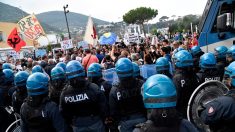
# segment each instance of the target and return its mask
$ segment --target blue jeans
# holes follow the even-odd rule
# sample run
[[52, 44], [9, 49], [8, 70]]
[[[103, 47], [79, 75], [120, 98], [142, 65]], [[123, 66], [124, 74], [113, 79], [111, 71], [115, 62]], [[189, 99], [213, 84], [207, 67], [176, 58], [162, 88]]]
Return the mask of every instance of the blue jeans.
[[134, 130], [135, 126], [136, 125], [140, 123], [142, 123], [146, 121], [146, 118], [143, 116], [138, 116], [134, 115], [136, 116], [129, 116], [131, 117], [127, 120], [124, 120], [120, 121], [119, 125], [120, 129], [120, 132], [132, 132]]

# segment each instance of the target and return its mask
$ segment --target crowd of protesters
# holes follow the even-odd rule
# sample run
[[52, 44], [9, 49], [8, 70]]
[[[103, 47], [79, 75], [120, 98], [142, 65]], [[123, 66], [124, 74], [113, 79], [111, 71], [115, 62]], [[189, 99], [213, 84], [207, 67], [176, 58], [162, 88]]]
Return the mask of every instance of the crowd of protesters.
[[[50, 53], [41, 57], [30, 57], [15, 61], [11, 56], [7, 57], [6, 62], [1, 62], [3, 71], [0, 75], [3, 78], [0, 86], [0, 92], [2, 99], [0, 106], [11, 105], [9, 97], [12, 98], [12, 103], [15, 111], [21, 114], [21, 122], [20, 126], [22, 131], [73, 131], [77, 132], [84, 131], [119, 131], [123, 132], [136, 131], [164, 131], [171, 132], [175, 131], [186, 132], [198, 132], [197, 128], [187, 120], [187, 107], [189, 98], [195, 89], [202, 83], [209, 80], [215, 80], [222, 81], [224, 77], [224, 73], [231, 79], [234, 70], [232, 66], [230, 73], [223, 70], [229, 65], [230, 66], [235, 59], [233, 52], [235, 53], [235, 48], [231, 47], [229, 50], [224, 46], [215, 47], [215, 53], [204, 53], [199, 47], [195, 45], [187, 39], [178, 34], [173, 40], [165, 39], [162, 35], [157, 44], [152, 44], [147, 41], [139, 44], [133, 43], [126, 45], [121, 41], [112, 45], [100, 45], [89, 49], [77, 48], [66, 51], [56, 51], [54, 54]], [[115, 68], [119, 81], [111, 84], [105, 81], [102, 77], [102, 70], [106, 70], [111, 68]], [[227, 118], [227, 116], [223, 116], [211, 119], [205, 118], [214, 113], [213, 104], [207, 112], [207, 108], [199, 110], [202, 115], [203, 120], [210, 125], [210, 121], [218, 122], [223, 118]], [[0, 118], [10, 120], [6, 114], [1, 114]], [[228, 81], [227, 86], [233, 88], [233, 81]], [[213, 124], [211, 130], [221, 129], [219, 127]], [[225, 110], [228, 114], [234, 109], [220, 109], [220, 111]], [[231, 100], [225, 107], [235, 104]], [[6, 129], [6, 122], [3, 121], [2, 128]], [[233, 126], [228, 126], [228, 130], [234, 130]], [[140, 65], [142, 68], [142, 75], [140, 75]], [[22, 106], [13, 101], [21, 102]], [[20, 101], [16, 99], [21, 97]], [[148, 115], [146, 109], [149, 109]]]

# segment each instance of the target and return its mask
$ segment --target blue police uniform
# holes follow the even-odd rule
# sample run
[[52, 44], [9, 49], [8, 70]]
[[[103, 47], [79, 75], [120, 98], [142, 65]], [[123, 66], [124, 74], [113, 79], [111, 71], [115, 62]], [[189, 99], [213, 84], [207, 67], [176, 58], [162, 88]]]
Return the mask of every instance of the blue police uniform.
[[114, 120], [114, 121], [119, 123], [120, 129], [121, 132], [128, 132], [133, 131], [135, 125], [142, 122], [145, 122], [146, 118], [146, 110], [143, 103], [141, 92], [141, 87], [143, 83], [143, 81], [133, 78], [133, 68], [132, 63], [129, 59], [125, 58], [120, 58], [117, 62], [115, 66], [116, 67], [116, 71], [120, 81], [112, 87], [109, 97], [110, 115]]
[[89, 81], [98, 85], [101, 91], [103, 91], [106, 97], [107, 102], [108, 102], [109, 96], [110, 91], [112, 87], [113, 86], [102, 78], [102, 69], [101, 65], [97, 63], [94, 63], [90, 65], [87, 72], [87, 76]]
[[130, 79], [129, 82], [132, 86], [131, 88], [121, 86], [120, 84], [117, 84], [113, 86], [110, 92], [109, 99], [110, 113], [111, 117], [113, 117], [115, 121], [119, 122], [119, 124], [121, 127], [121, 131], [132, 131], [135, 125], [146, 120], [146, 110], [144, 107], [141, 94], [141, 87], [143, 83], [143, 81], [135, 79], [136, 80], [131, 81]]
[[235, 45], [234, 45], [228, 49], [226, 56], [226, 60], [228, 64], [234, 61], [235, 61]]
[[227, 132], [234, 132], [235, 130], [234, 122], [235, 120], [235, 112], [234, 114], [235, 108], [235, 101], [234, 97], [226, 96], [222, 96], [220, 97], [219, 97], [205, 105], [206, 109], [201, 113], [201, 118], [205, 124], [210, 125], [210, 129], [214, 131]]
[[56, 103], [58, 105], [59, 105], [60, 97], [62, 91], [66, 85], [66, 79], [65, 72], [62, 67], [56, 66], [58, 67], [54, 67], [51, 71], [51, 79], [49, 89], [49, 95], [50, 99]]
[[68, 86], [62, 91], [60, 101], [60, 109], [63, 115], [67, 122], [73, 126], [74, 131], [104, 131], [103, 121], [105, 117], [106, 111], [106, 102], [105, 97], [103, 93], [96, 84], [95, 84], [87, 82], [86, 83], [85, 87], [80, 89], [78, 88], [73, 88], [72, 86]]
[[192, 70], [193, 64], [193, 60], [191, 54], [185, 50], [184, 50], [177, 52], [174, 57], [176, 61], [175, 64], [176, 68], [176, 72], [173, 78], [173, 81], [176, 87], [177, 93], [177, 105], [176, 107], [177, 109], [183, 116], [185, 119], [187, 116], [187, 106], [191, 95], [196, 88], [199, 84], [199, 81], [197, 76]]
[[47, 97], [48, 91], [48, 77], [42, 73], [36, 72], [29, 76], [27, 80], [27, 84], [26, 84], [28, 96], [25, 101], [22, 105], [20, 112], [21, 118], [21, 131], [26, 132], [55, 132], [53, 131], [59, 132], [63, 132], [67, 131], [67, 127], [63, 118], [59, 111], [59, 110], [58, 106]]
[[144, 79], [140, 74], [140, 69], [138, 64], [134, 62], [132, 62], [133, 66], [133, 77], [135, 77], [136, 78], [144, 81]]
[[8, 118], [6, 117], [7, 113], [4, 109], [3, 106], [5, 105], [5, 101], [4, 94], [6, 97], [7, 93], [7, 90], [5, 90], [4, 85], [4, 76], [5, 76], [1, 68], [0, 71], [0, 131], [2, 132], [6, 130], [7, 126], [6, 121], [4, 121], [4, 119]]
[[169, 77], [170, 78], [172, 78], [172, 74], [170, 72], [170, 63], [165, 57], [162, 57], [158, 58], [155, 65], [156, 65], [156, 68], [157, 74], [163, 74]]
[[26, 98], [27, 96], [27, 91], [26, 90], [21, 92], [16, 91], [13, 93], [12, 98], [12, 107], [14, 108], [14, 112], [19, 113], [20, 113], [20, 110], [21, 106]]
[[199, 65], [201, 69], [197, 74], [198, 78], [199, 76], [200, 84], [206, 81], [207, 81], [213, 80], [222, 81], [222, 78], [219, 76], [221, 76], [219, 72], [217, 71], [216, 66], [216, 59], [214, 55], [215, 54], [210, 53], [206, 53], [200, 57], [200, 63]]
[[143, 87], [143, 99], [145, 107], [146, 108], [150, 109], [149, 119], [147, 122], [140, 124], [137, 125], [135, 130], [133, 131], [136, 132], [197, 132], [196, 128], [188, 121], [184, 119], [182, 119], [175, 108], [177, 99], [176, 94], [176, 89], [172, 81], [169, 77], [160, 74], [156, 74], [156, 75], [150, 77], [145, 83]]
[[27, 96], [27, 92], [26, 83], [28, 76], [29, 78], [29, 73], [25, 71], [20, 71], [15, 75], [14, 82], [14, 83], [16, 87], [16, 91], [13, 93], [12, 98], [12, 105], [14, 109], [14, 110], [16, 113], [20, 113], [20, 109], [22, 104], [23, 104], [24, 100]]
[[235, 88], [234, 90], [235, 82], [235, 78], [234, 80], [235, 72], [235, 66], [234, 68], [235, 62], [233, 62], [226, 68], [225, 75], [227, 75], [231, 80], [231, 88], [225, 96], [221, 96], [211, 101], [204, 106], [205, 109], [201, 112], [200, 116], [203, 122], [208, 125], [212, 131], [219, 132], [234, 132], [235, 130], [234, 121], [235, 123], [235, 112], [234, 114], [235, 108]]
[[[6, 106], [10, 106], [11, 104], [11, 96], [9, 94], [9, 89], [12, 89], [14, 87], [13, 84], [14, 76], [14, 72], [9, 68], [5, 68], [4, 70], [0, 70], [0, 129], [1, 131], [5, 131], [6, 129], [14, 119], [11, 115], [9, 115], [5, 109]], [[3, 67], [4, 69], [4, 66]]]
[[70, 85], [66, 86], [64, 90], [62, 91], [60, 99], [60, 110], [68, 124], [72, 125], [73, 129], [73, 131], [78, 132], [88, 131], [93, 132], [101, 132], [105, 131], [103, 122], [105, 118], [107, 111], [106, 103], [106, 99], [104, 94], [99, 88], [96, 84], [88, 82], [85, 78], [85, 71], [83, 67], [80, 63], [80, 62], [73, 60], [68, 63], [66, 67], [66, 72]]
[[22, 132], [65, 132], [67, 131], [67, 127], [63, 118], [59, 111], [59, 109], [57, 105], [53, 102], [48, 99], [44, 99], [39, 106], [35, 107], [31, 106], [29, 100], [31, 99], [29, 98], [22, 104], [21, 111], [21, 128]]
[[[109, 82], [104, 80], [102, 77], [102, 69], [101, 65], [97, 63], [94, 63], [90, 65], [87, 72], [87, 76], [89, 81], [98, 85], [100, 89], [105, 95], [107, 104], [106, 104], [108, 109], [109, 108], [108, 105], [109, 107], [108, 103], [109, 99], [109, 94], [112, 87], [112, 86]], [[111, 123], [106, 123], [105, 126], [106, 131], [109, 132], [109, 130], [113, 132], [118, 130], [116, 125]], [[107, 116], [109, 116], [109, 109], [107, 112]], [[106, 122], [108, 119], [109, 118], [106, 118]]]
[[200, 56], [204, 54], [204, 53], [199, 46], [194, 46], [192, 47], [190, 52], [191, 52], [193, 58], [193, 62], [194, 72], [196, 73], [200, 71], [199, 63], [200, 59]]
[[214, 52], [217, 62], [216, 66], [218, 73], [219, 71], [220, 77], [221, 78], [223, 78], [224, 72], [225, 72], [224, 69], [227, 65], [226, 60], [226, 55], [228, 50], [227, 47], [223, 46], [218, 46], [220, 47], [217, 47], [214, 49], [215, 53]]

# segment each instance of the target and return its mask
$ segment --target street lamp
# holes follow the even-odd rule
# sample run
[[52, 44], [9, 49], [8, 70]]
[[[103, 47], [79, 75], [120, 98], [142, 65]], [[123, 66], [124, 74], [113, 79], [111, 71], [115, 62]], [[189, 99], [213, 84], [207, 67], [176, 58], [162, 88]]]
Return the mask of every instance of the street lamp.
[[68, 12], [70, 11], [65, 9], [68, 8], [68, 4], [65, 6], [63, 6], [64, 10], [65, 17], [68, 31], [69, 37], [70, 40], [71, 38], [71, 37], [68, 24], [67, 15], [65, 14], [70, 13]]

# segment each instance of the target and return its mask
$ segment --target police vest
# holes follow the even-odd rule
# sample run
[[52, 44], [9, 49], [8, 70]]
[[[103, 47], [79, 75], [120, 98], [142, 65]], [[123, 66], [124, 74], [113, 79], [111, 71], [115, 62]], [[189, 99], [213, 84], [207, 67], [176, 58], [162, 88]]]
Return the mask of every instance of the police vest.
[[145, 110], [142, 98], [141, 91], [141, 87], [143, 83], [142, 81], [135, 79], [131, 88], [127, 89], [128, 88], [122, 88], [120, 84], [119, 84], [113, 87], [116, 87], [116, 91], [115, 91], [117, 102], [118, 108], [121, 115], [122, 116], [127, 116], [133, 114], [140, 113], [144, 114]]
[[59, 105], [60, 97], [61, 93], [63, 89], [64, 88], [60, 89], [62, 90], [56, 89], [52, 86], [48, 87], [50, 88], [49, 91], [49, 96], [52, 101], [53, 101], [58, 105]]
[[0, 102], [0, 106], [7, 106], [11, 105], [11, 95], [10, 97], [8, 93], [9, 89], [9, 86], [1, 86], [0, 89], [0, 95], [2, 98], [2, 100]]
[[202, 70], [197, 74], [200, 80], [200, 83], [203, 83], [204, 82], [213, 80], [222, 81], [222, 78], [219, 76], [221, 76], [219, 72], [218, 73], [217, 69], [213, 69], [209, 70], [203, 71]]
[[26, 93], [21, 95], [19, 92], [15, 92], [13, 95], [12, 101], [14, 105], [13, 108], [14, 106], [14, 110], [17, 110], [14, 112], [20, 113], [20, 109], [22, 104], [23, 104], [24, 100], [27, 96], [27, 94]]
[[65, 89], [62, 94], [63, 96], [63, 100], [64, 107], [70, 111], [70, 114], [81, 117], [84, 117], [94, 115], [98, 115], [100, 114], [100, 110], [98, 102], [99, 96], [98, 98], [97, 91], [98, 91], [97, 86], [94, 86], [94, 84], [88, 82], [85, 87], [86, 88], [74, 88], [71, 86], [67, 86], [69, 87]]
[[199, 84], [199, 80], [198, 75], [187, 72], [179, 72], [173, 77], [173, 81], [177, 88], [177, 106], [176, 106], [178, 111], [183, 114], [184, 117], [187, 117], [187, 108], [188, 102], [192, 94]]
[[109, 94], [112, 87], [113, 86], [106, 81], [102, 79], [99, 81], [101, 83], [97, 85], [99, 86], [101, 91], [103, 91], [106, 97], [107, 102], [109, 99]]
[[48, 101], [47, 101], [43, 103], [44, 104], [40, 106], [35, 108], [30, 106], [26, 103], [25, 102], [22, 106], [25, 111], [25, 112], [22, 113], [22, 115], [24, 118], [28, 127], [29, 132], [54, 132], [56, 131], [53, 127], [52, 121], [49, 118], [47, 114], [44, 109], [45, 109], [45, 106]]

